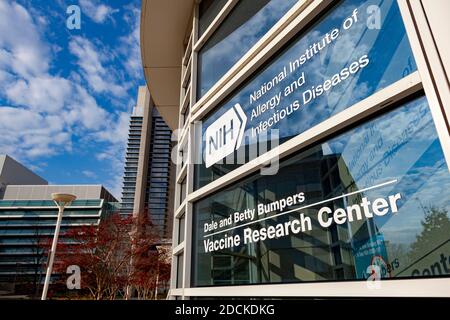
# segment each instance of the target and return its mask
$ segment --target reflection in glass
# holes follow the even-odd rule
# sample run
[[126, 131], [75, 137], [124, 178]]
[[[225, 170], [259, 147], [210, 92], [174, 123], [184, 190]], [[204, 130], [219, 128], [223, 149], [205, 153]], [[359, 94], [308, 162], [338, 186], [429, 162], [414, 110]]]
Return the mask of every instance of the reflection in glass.
[[[205, 131], [211, 124], [236, 104], [240, 104], [247, 118], [246, 135], [250, 137], [260, 137], [274, 129], [279, 130], [280, 144], [301, 133], [408, 75], [417, 69], [409, 44], [398, 6], [396, 0], [346, 0], [340, 2], [319, 21], [308, 30], [298, 35], [289, 46], [280, 53], [276, 54], [274, 59], [239, 88], [223, 103], [216, 108], [202, 123], [202, 151], [206, 152]], [[236, 164], [216, 164], [207, 169], [203, 164], [196, 166], [195, 189], [203, 186], [241, 165], [242, 163]], [[368, 8], [375, 5], [380, 8], [380, 28], [371, 25], [372, 17]], [[356, 12], [357, 21], [345, 31], [343, 24]], [[322, 49], [308, 59], [304, 54], [314, 46]], [[337, 37], [328, 44], [326, 39], [330, 40], [335, 29], [340, 29]], [[238, 153], [248, 146], [248, 141], [244, 139]], [[318, 86], [331, 88], [319, 95]], [[300, 61], [303, 55], [304, 65], [295, 65], [295, 61]], [[244, 162], [252, 160], [247, 157]], [[199, 159], [205, 159], [199, 154]], [[276, 77], [281, 74], [279, 81]]]
[[183, 286], [183, 265], [184, 255], [182, 254], [177, 256], [176, 255], [177, 267], [177, 272], [176, 287], [178, 288], [182, 288]]
[[179, 219], [178, 234], [178, 244], [179, 244], [183, 242], [185, 237], [184, 238], [185, 232], [185, 217], [184, 215]]
[[225, 5], [229, 0], [202, 0], [199, 5], [199, 10], [198, 33], [199, 31], [198, 38], [202, 36], [211, 23], [216, 17], [220, 11]]
[[[296, 0], [240, 0], [218, 29], [208, 40], [198, 53], [198, 70], [197, 99], [199, 99], [232, 67], [240, 58], [244, 56], [251, 47], [269, 31], [272, 26], [298, 1]], [[218, 10], [220, 3], [217, 3], [211, 10]]]
[[[450, 276], [450, 176], [425, 96], [421, 97], [343, 134], [302, 152], [281, 163], [279, 173], [273, 176], [255, 175], [229, 188], [197, 202], [194, 207], [193, 262], [193, 286], [201, 286], [314, 281], [325, 281], [365, 279], [369, 276], [368, 265], [378, 265], [383, 278]], [[239, 234], [243, 240], [243, 230], [249, 227], [254, 230], [298, 219], [301, 213], [312, 219], [312, 229], [275, 239], [245, 244], [211, 253], [204, 253], [204, 223], [223, 219], [236, 212], [257, 208], [258, 204], [267, 204], [299, 193], [304, 192], [305, 200], [302, 206], [324, 201], [323, 203], [212, 236], [212, 239]], [[319, 209], [325, 206], [333, 211], [361, 204], [364, 197], [373, 204], [377, 198], [385, 198], [398, 193], [402, 196], [396, 203], [398, 212], [351, 221], [347, 220], [341, 224], [332, 223], [328, 228], [322, 227], [317, 218]], [[269, 217], [280, 212], [274, 211], [258, 218]], [[291, 205], [287, 210], [299, 208]]]

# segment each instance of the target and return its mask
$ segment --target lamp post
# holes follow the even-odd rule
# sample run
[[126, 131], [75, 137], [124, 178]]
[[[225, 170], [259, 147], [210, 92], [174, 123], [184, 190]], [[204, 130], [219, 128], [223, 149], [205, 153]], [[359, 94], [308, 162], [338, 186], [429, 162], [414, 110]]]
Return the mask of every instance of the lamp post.
[[60, 227], [63, 215], [64, 209], [66, 206], [70, 205], [70, 203], [76, 199], [75, 195], [59, 193], [52, 193], [52, 199], [56, 204], [58, 208], [58, 214], [56, 226], [53, 240], [46, 271], [46, 276], [43, 290], [41, 300], [46, 300], [49, 285], [52, 272], [53, 265], [57, 244], [59, 235]]

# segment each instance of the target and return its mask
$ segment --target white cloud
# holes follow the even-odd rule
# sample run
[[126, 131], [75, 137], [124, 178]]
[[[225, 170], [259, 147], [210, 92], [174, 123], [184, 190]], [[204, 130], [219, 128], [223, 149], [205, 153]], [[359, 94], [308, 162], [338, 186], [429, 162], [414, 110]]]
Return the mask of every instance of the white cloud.
[[[125, 143], [121, 144], [111, 145], [104, 149], [96, 155], [96, 159], [108, 165], [115, 174], [110, 175], [110, 179], [106, 180], [104, 183], [105, 187], [118, 199], [122, 198], [121, 197], [123, 180], [122, 181], [124, 167], [125, 147]], [[117, 146], [121, 146], [118, 149]], [[120, 154], [120, 156], [117, 155]]]
[[123, 181], [124, 159], [124, 149], [120, 152], [122, 156], [120, 157], [117, 156], [118, 152], [119, 151], [112, 146], [104, 150], [96, 156], [96, 159], [103, 162], [108, 164], [108, 165], [115, 174], [111, 174], [109, 179], [104, 182], [105, 187], [118, 199], [122, 198], [121, 197]]
[[42, 43], [37, 29], [32, 20], [32, 18], [25, 8], [15, 3], [9, 3], [5, 1], [0, 1], [0, 47], [4, 53], [2, 54], [3, 66], [8, 66], [7, 69], [23, 77], [46, 73], [49, 67], [48, 59], [49, 53], [49, 48]]
[[140, 45], [140, 10], [136, 8], [131, 8], [124, 17], [125, 22], [129, 24], [133, 24], [133, 28], [132, 32], [128, 35], [121, 38], [122, 46], [120, 52], [121, 52], [125, 62], [125, 67], [129, 73], [135, 77], [139, 77], [142, 72], [142, 67]]
[[23, 105], [40, 112], [57, 113], [62, 110], [68, 97], [70, 97], [72, 86], [71, 82], [63, 78], [46, 75], [42, 76], [31, 77], [28, 81], [23, 79], [19, 79], [6, 87], [6, 95], [10, 101], [17, 105]]
[[[8, 83], [14, 80], [14, 79], [13, 75], [6, 71], [0, 69], [0, 83]], [[0, 95], [5, 88], [3, 87], [1, 88], [0, 89]], [[1, 65], [0, 67], [1, 69]]]
[[0, 139], [0, 153], [5, 153], [13, 155], [18, 159], [27, 158], [34, 158], [42, 156], [51, 156], [63, 151], [70, 152], [72, 147], [70, 134], [64, 128], [63, 124], [57, 116], [47, 115], [43, 115], [27, 109], [2, 106], [0, 109], [0, 135], [3, 139]]
[[31, 170], [36, 173], [40, 173], [44, 171], [44, 168], [48, 167], [48, 164], [45, 162], [40, 162], [36, 164], [31, 163], [27, 163], [26, 166]]
[[119, 143], [124, 145], [127, 141], [129, 128], [130, 114], [126, 112], [121, 112], [118, 117], [118, 119], [113, 125], [113, 127], [106, 131], [99, 132], [98, 137], [101, 140], [108, 141], [114, 143]]
[[[112, 115], [99, 106], [96, 101], [84, 88], [79, 85], [74, 85], [73, 95], [68, 103], [67, 101], [66, 111], [62, 116], [67, 123], [72, 126], [79, 125], [83, 128], [96, 131], [108, 128]], [[88, 132], [82, 132], [79, 134], [85, 134]]]
[[[53, 74], [49, 69], [53, 56], [57, 52], [52, 45], [40, 36], [39, 29], [46, 25], [34, 10], [32, 16], [23, 6], [0, 0], [0, 99], [4, 100], [3, 106], [0, 105], [0, 153], [7, 153], [19, 160], [27, 163], [60, 154], [75, 152], [73, 142], [75, 138], [87, 143], [93, 142], [102, 149], [96, 158], [105, 162], [105, 167], [110, 177], [104, 183], [116, 196], [120, 194], [125, 142], [127, 137], [128, 121], [128, 114], [121, 112], [117, 113], [109, 112], [98, 104], [91, 91], [111, 94], [118, 97], [127, 97], [126, 89], [119, 85], [117, 73], [108, 65], [109, 57], [106, 50], [100, 50], [91, 42], [81, 37], [72, 37], [70, 50], [78, 59], [79, 70], [73, 71], [68, 78]], [[101, 9], [97, 15], [99, 22], [104, 14]], [[82, 84], [84, 78], [88, 87]], [[103, 152], [106, 157], [100, 157]]]
[[97, 138], [110, 143], [106, 149], [96, 155], [96, 159], [109, 164], [116, 173], [112, 178], [105, 182], [105, 185], [112, 194], [119, 200], [122, 190], [122, 179], [124, 167], [125, 151], [128, 135], [130, 117], [128, 113], [123, 112], [118, 115], [118, 121], [114, 123], [110, 130], [106, 130], [99, 132]]
[[113, 67], [108, 68], [103, 65], [103, 63], [108, 61], [108, 58], [99, 48], [95, 47], [93, 43], [87, 39], [79, 36], [77, 36], [72, 38], [69, 44], [69, 51], [78, 58], [77, 63], [81, 70], [81, 74], [94, 92], [101, 93], [110, 93], [117, 97], [122, 97], [127, 95], [127, 88], [117, 83], [114, 78], [115, 71]]
[[95, 22], [100, 24], [104, 23], [108, 19], [112, 19], [113, 14], [120, 10], [114, 9], [108, 5], [101, 4], [97, 1], [89, 0], [79, 0], [82, 9], [82, 13], [86, 14], [90, 18]]
[[97, 174], [95, 172], [88, 170], [84, 170], [83, 169], [82, 174], [85, 176], [89, 178], [93, 178], [93, 179], [97, 178]]

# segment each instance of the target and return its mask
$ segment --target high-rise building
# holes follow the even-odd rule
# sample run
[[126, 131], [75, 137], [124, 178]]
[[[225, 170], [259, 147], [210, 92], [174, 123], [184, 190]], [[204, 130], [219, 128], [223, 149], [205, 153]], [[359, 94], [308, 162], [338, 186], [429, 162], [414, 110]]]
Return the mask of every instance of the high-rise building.
[[126, 153], [122, 205], [121, 213], [126, 214], [148, 214], [153, 224], [163, 238], [170, 239], [172, 230], [173, 202], [173, 191], [174, 167], [171, 161], [171, 131], [154, 106], [147, 87], [143, 86], [139, 88], [137, 103], [130, 118], [129, 138]]
[[[450, 1], [392, 0], [263, 0], [143, 0], [141, 18], [141, 50], [145, 77], [155, 105], [172, 130], [179, 129], [176, 151], [177, 160], [170, 297], [174, 299], [225, 297], [270, 298], [293, 297], [450, 296], [450, 171], [450, 78], [450, 47], [447, 40], [450, 21], [444, 13], [450, 11]], [[369, 285], [374, 278], [382, 281], [376, 291]]]
[[128, 142], [126, 151], [124, 175], [123, 180], [123, 185], [121, 209], [121, 213], [126, 214], [132, 214], [134, 209], [134, 205], [136, 189], [136, 183], [139, 159], [139, 153], [141, 140], [144, 111], [144, 103], [138, 103], [133, 109], [130, 119]]

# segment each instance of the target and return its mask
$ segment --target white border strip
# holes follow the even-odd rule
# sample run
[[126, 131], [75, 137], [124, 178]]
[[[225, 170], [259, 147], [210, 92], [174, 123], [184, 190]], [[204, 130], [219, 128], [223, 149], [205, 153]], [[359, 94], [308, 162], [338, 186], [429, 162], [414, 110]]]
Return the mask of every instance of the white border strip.
[[450, 297], [450, 278], [420, 279], [398, 279], [394, 280], [380, 280], [381, 286], [377, 289], [370, 289], [367, 285], [366, 281], [346, 281], [324, 282], [295, 283], [283, 284], [266, 284], [235, 286], [220, 287], [186, 288], [181, 292], [171, 291], [171, 294], [176, 295], [181, 293], [185, 296], [222, 297]]

